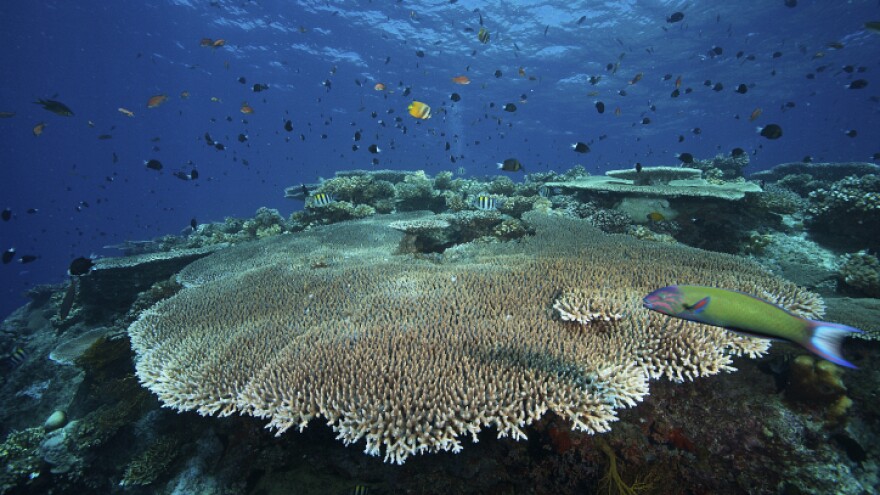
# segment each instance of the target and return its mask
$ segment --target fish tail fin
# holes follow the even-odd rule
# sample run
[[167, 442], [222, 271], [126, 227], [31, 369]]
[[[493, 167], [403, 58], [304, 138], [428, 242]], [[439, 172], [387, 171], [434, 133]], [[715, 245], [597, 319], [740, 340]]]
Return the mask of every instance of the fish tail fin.
[[817, 321], [809, 321], [808, 339], [801, 344], [809, 350], [823, 358], [836, 364], [850, 368], [857, 369], [857, 367], [843, 358], [841, 352], [841, 343], [844, 338], [854, 333], [862, 333], [861, 330], [841, 324]]

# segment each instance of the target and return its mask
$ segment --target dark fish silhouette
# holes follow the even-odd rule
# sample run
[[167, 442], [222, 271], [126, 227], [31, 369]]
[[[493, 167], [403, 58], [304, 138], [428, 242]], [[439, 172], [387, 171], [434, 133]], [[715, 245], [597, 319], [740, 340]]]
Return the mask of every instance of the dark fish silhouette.
[[70, 108], [64, 104], [58, 101], [52, 100], [48, 100], [40, 99], [33, 103], [41, 105], [45, 109], [51, 112], [61, 116], [73, 116], [74, 114]]

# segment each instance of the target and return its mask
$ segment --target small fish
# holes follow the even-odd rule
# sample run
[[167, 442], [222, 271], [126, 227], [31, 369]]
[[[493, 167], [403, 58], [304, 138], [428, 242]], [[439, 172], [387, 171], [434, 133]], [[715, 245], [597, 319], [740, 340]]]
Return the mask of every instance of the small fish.
[[377, 91], [384, 91], [386, 88], [385, 84], [381, 83], [382, 82], [377, 82], [374, 86], [374, 90]]
[[636, 162], [635, 167], [634, 166], [636, 173], [641, 173], [643, 169], [643, 167], [641, 163], [640, 162]]
[[107, 140], [112, 139], [112, 135], [108, 134], [102, 134], [98, 136], [97, 139], [102, 140]]
[[218, 48], [226, 45], [226, 40], [224, 39], [218, 39], [216, 40], [210, 45], [214, 48]]
[[127, 117], [131, 118], [135, 116], [135, 114], [131, 111], [125, 108], [119, 106], [118, 111]]
[[309, 203], [311, 207], [318, 207], [316, 206], [324, 207], [336, 201], [332, 194], [326, 193], [318, 193], [313, 195], [312, 195]]
[[253, 85], [252, 90], [254, 92], [261, 92], [270, 88], [267, 84], [257, 83]]
[[554, 194], [554, 189], [546, 186], [547, 185], [543, 185], [538, 188], [538, 195], [543, 198], [548, 198]]
[[471, 83], [470, 79], [466, 76], [462, 75], [463, 76], [457, 76], [452, 78], [451, 80], [456, 84], [463, 85], [467, 85]]
[[248, 137], [246, 134], [240, 133], [237, 138], [239, 142], [243, 143], [247, 141], [248, 141]]
[[31, 255], [24, 255], [19, 258], [19, 263], [23, 264], [27, 264], [37, 260], [39, 256]]
[[753, 121], [757, 119], [762, 114], [762, 110], [760, 107], [756, 107], [751, 113], [749, 117], [749, 121]]
[[292, 132], [293, 130], [292, 120], [286, 120], [284, 125], [284, 129], [288, 132]]
[[678, 89], [680, 88], [683, 81], [681, 75], [679, 75], [675, 81], [675, 88]]
[[169, 98], [164, 94], [161, 94], [150, 97], [147, 102], [146, 107], [150, 109], [159, 107], [162, 104]]
[[857, 136], [858, 134], [857, 130], [853, 129], [849, 129], [851, 130], [847, 130], [843, 133], [848, 137], [853, 138]]
[[144, 162], [144, 164], [147, 168], [158, 171], [162, 170], [163, 166], [161, 162], [158, 160], [154, 159], [150, 159], [150, 160]]
[[732, 150], [731, 151], [731, 156], [735, 158], [740, 157], [745, 155], [747, 153], [741, 148], [737, 147]]
[[74, 115], [71, 109], [64, 104], [58, 101], [50, 100], [39, 99], [33, 103], [41, 105], [45, 109], [51, 112], [61, 116], [69, 117]]
[[[643, 77], [643, 73], [639, 72], [630, 80], [629, 85], [633, 85], [639, 82]], [[625, 96], [625, 95], [626, 94], [622, 95]]]
[[771, 140], [774, 140], [782, 137], [783, 133], [782, 129], [779, 125], [775, 124], [768, 124], [767, 126], [757, 127], [756, 130], [761, 136]]
[[694, 162], [694, 158], [692, 154], [690, 153], [684, 152], [686, 153], [678, 153], [675, 155], [682, 163], [689, 164], [693, 164]]
[[748, 88], [746, 84], [739, 84], [735, 90], [735, 92], [742, 94], [744, 94], [748, 92]]
[[515, 112], [517, 109], [516, 105], [512, 103], [507, 103], [502, 107], [504, 111], [509, 112]]
[[244, 114], [252, 114], [254, 113], [254, 109], [245, 102], [243, 102], [240, 108], [240, 112]]
[[4, 111], [0, 112], [0, 118], [11, 118], [15, 116], [17, 114], [14, 112], [9, 112]]
[[377, 154], [381, 152], [382, 150], [375, 144], [371, 144], [368, 148], [368, 150], [370, 153]]
[[490, 42], [490, 33], [485, 27], [481, 27], [478, 32], [477, 34], [477, 38], [482, 44], [486, 44]]
[[665, 220], [665, 217], [661, 213], [656, 211], [652, 211], [646, 215], [647, 219], [652, 222], [660, 222]]
[[724, 328], [734, 332], [766, 339], [781, 339], [798, 344], [813, 353], [836, 364], [851, 368], [856, 367], [842, 357], [840, 346], [842, 339], [854, 333], [863, 333], [858, 329], [839, 324], [810, 320], [797, 316], [765, 300], [744, 293], [712, 287], [688, 286], [667, 286], [654, 291], [643, 299], [643, 307], [673, 317]]
[[864, 26], [868, 31], [880, 34], [880, 21], [868, 21], [870, 22], [865, 22]]
[[0, 213], [0, 219], [1, 217], [3, 221], [9, 221], [12, 217], [12, 211], [10, 208], [6, 208], [1, 212]]
[[861, 89], [865, 88], [868, 84], [868, 81], [864, 79], [858, 79], [851, 82], [845, 86], [846, 88], [851, 89]]
[[680, 96], [680, 90], [677, 88], [673, 90], [670, 95], [672, 98], [676, 98]]
[[78, 257], [71, 262], [68, 269], [68, 274], [72, 276], [79, 276], [84, 275], [90, 272], [95, 265], [94, 261], [92, 259], [85, 257]]
[[586, 143], [581, 142], [577, 142], [573, 144], [572, 143], [571, 148], [572, 150], [578, 153], [585, 153], [590, 152], [590, 148], [589, 147]]
[[651, 119], [649, 117], [645, 117], [641, 120], [641, 124], [646, 125], [647, 125], [651, 123]]
[[605, 110], [605, 104], [601, 101], [596, 101], [595, 104], [596, 109], [599, 114], [603, 114]]
[[2, 263], [4, 264], [8, 264], [13, 260], [16, 253], [16, 251], [14, 247], [8, 249], [2, 253]]
[[674, 23], [682, 21], [684, 18], [684, 14], [681, 12], [674, 12], [666, 18], [666, 22], [669, 23]]
[[457, 93], [452, 93], [450, 96], [450, 100], [454, 102], [457, 102], [461, 100], [461, 96]]
[[716, 92], [719, 92], [723, 90], [723, 84], [719, 82], [718, 82], [713, 85], [712, 90]]
[[431, 116], [431, 107], [423, 102], [418, 101], [414, 101], [409, 104], [407, 108], [410, 115], [416, 118], [421, 119], [429, 119]]
[[508, 158], [502, 162], [497, 164], [498, 168], [503, 171], [512, 172], [516, 172], [522, 170], [523, 167], [519, 160], [515, 158]]
[[197, 220], [194, 216], [190, 221], [190, 226], [193, 231], [197, 230], [198, 224]]
[[44, 122], [40, 122], [33, 127], [32, 132], [34, 136], [39, 136], [43, 134], [45, 127], [48, 125]]
[[486, 195], [478, 195], [474, 200], [472, 204], [477, 209], [484, 211], [495, 211], [501, 206], [503, 202], [499, 199]]
[[812, 163], [813, 161], [813, 160], [812, 156], [808, 155], [807, 155], [802, 158], [802, 162], [805, 163]]
[[16, 368], [20, 366], [26, 361], [28, 357], [28, 353], [21, 347], [16, 347], [10, 355], [8, 359], [13, 368]]
[[349, 495], [369, 495], [369, 489], [367, 486], [361, 485], [356, 485], [355, 487], [351, 489]]

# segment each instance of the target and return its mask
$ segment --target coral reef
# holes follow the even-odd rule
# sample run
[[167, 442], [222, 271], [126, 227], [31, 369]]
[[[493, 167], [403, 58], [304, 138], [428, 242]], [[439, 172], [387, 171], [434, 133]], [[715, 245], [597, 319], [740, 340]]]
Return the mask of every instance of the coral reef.
[[144, 451], [130, 461], [120, 482], [120, 486], [141, 486], [150, 485], [165, 473], [180, 453], [181, 443], [179, 439], [168, 435], [157, 440]]
[[808, 211], [810, 215], [806, 224], [813, 232], [821, 234], [826, 242], [845, 245], [858, 248], [880, 249], [880, 237], [876, 234], [880, 229], [880, 175], [869, 174], [860, 177], [851, 176], [835, 182], [826, 188], [819, 189], [809, 194], [810, 204]]
[[557, 297], [552, 306], [558, 313], [561, 321], [571, 321], [584, 325], [588, 325], [594, 322], [615, 322], [624, 318], [624, 302], [613, 294], [593, 293], [583, 290], [574, 289], [562, 293]]
[[[344, 256], [345, 262], [315, 272], [295, 260], [294, 238], [273, 238], [271, 246], [247, 245], [190, 265], [180, 273], [185, 289], [143, 314], [130, 328], [139, 379], [169, 407], [225, 416], [241, 412], [265, 419], [280, 433], [294, 427], [302, 429], [315, 417], [324, 417], [346, 444], [366, 440], [366, 452], [400, 464], [413, 454], [462, 449], [462, 437], [475, 435], [487, 425], [495, 425], [502, 437], [524, 438], [523, 426], [533, 423], [551, 408], [580, 431], [607, 432], [618, 408], [635, 405], [647, 392], [648, 380], [664, 377], [681, 382], [730, 370], [731, 353], [757, 356], [765, 352], [769, 343], [740, 337], [722, 330], [663, 318], [639, 310], [643, 294], [673, 276], [681, 282], [721, 284], [760, 295], [764, 290], [780, 295], [777, 301], [796, 313], [815, 306], [814, 297], [742, 260], [666, 244], [642, 243], [626, 236], [605, 236], [584, 222], [532, 213], [523, 216], [538, 231], [516, 243], [472, 244], [455, 249], [455, 260], [440, 264], [416, 260], [403, 264], [387, 259], [399, 243], [372, 245], [369, 264], [356, 252]], [[615, 298], [622, 314], [611, 332], [572, 332], [546, 314], [556, 287], [574, 287]], [[352, 229], [356, 225], [336, 224], [319, 234], [341, 238], [333, 227]], [[358, 244], [380, 238], [379, 228]], [[627, 268], [634, 259], [644, 266], [636, 272]]]
[[779, 181], [789, 175], [807, 175], [814, 180], [830, 182], [837, 181], [849, 176], [855, 175], [880, 174], [880, 165], [864, 162], [839, 162], [835, 163], [819, 162], [810, 163], [800, 162], [791, 162], [777, 165], [770, 169], [751, 174], [750, 178], [754, 180]]
[[[1, 458], [0, 493], [240, 493], [351, 493], [513, 493], [530, 486], [537, 493], [710, 493], [719, 494], [870, 493], [880, 477], [880, 407], [875, 399], [878, 375], [869, 371], [880, 350], [880, 299], [834, 297], [838, 294], [869, 295], [876, 276], [876, 252], [859, 245], [844, 257], [806, 236], [800, 223], [809, 188], [831, 191], [842, 167], [828, 166], [814, 175], [790, 176], [739, 202], [656, 197], [648, 205], [667, 219], [638, 225], [618, 208], [620, 201], [544, 185], [590, 177], [583, 169], [527, 174], [522, 184], [499, 178], [458, 178], [447, 172], [432, 177], [413, 171], [348, 171], [308, 188], [313, 193], [328, 183], [370, 185], [349, 199], [334, 191], [341, 210], [369, 212], [366, 218], [321, 227], [345, 217], [317, 207], [286, 222], [277, 211], [262, 208], [251, 218], [204, 224], [183, 235], [126, 243], [133, 250], [169, 253], [137, 259], [100, 260], [104, 270], [118, 270], [139, 284], [132, 288], [98, 270], [68, 283], [33, 288], [30, 301], [0, 326], [4, 407], [0, 408]], [[751, 292], [807, 317], [847, 324], [866, 331], [844, 342], [844, 354], [862, 369], [847, 373], [789, 344], [775, 344], [766, 358], [756, 362], [729, 354], [764, 355], [768, 344], [693, 325], [645, 317], [639, 303], [648, 288], [661, 283], [706, 283], [710, 282]], [[230, 401], [239, 396], [247, 412], [217, 420], [168, 410], [138, 382], [125, 328], [137, 319], [146, 332], [178, 335], [181, 349], [197, 343], [205, 353], [168, 360], [178, 345], [151, 346], [162, 386], [205, 384], [184, 400], [204, 413], [219, 399], [223, 414], [239, 410]], [[397, 209], [397, 188], [408, 181], [417, 198], [430, 180], [435, 211], [372, 215]], [[802, 286], [823, 294], [822, 298], [766, 274], [747, 260], [682, 248], [673, 238], [731, 252], [749, 246], [754, 260]], [[99, 293], [124, 292], [113, 304], [95, 310], [93, 295], [81, 296], [82, 284]], [[476, 210], [471, 199], [489, 191], [503, 202], [497, 211]], [[276, 437], [253, 415], [267, 417], [275, 428], [312, 426], [298, 434]], [[343, 445], [354, 441], [404, 466], [392, 466]], [[604, 236], [571, 218], [581, 218], [627, 236]], [[208, 257], [185, 261], [187, 247], [210, 246]], [[70, 287], [76, 296], [67, 319], [57, 318]], [[200, 312], [217, 317], [196, 329], [188, 324]], [[467, 436], [478, 442], [455, 454], [413, 455], [462, 448]], [[229, 381], [240, 370], [257, 370], [250, 381]], [[697, 379], [736, 366], [738, 373]], [[241, 360], [235, 348], [257, 350]], [[254, 291], [257, 280], [276, 289]], [[702, 176], [725, 176], [714, 167]], [[45, 422], [61, 410], [66, 418]]]
[[743, 177], [743, 170], [750, 164], [750, 159], [748, 153], [743, 153], [736, 156], [730, 155], [719, 154], [710, 159], [697, 160], [690, 164], [691, 168], [698, 169], [703, 172], [703, 176], [711, 181], [728, 181]]
[[844, 284], [865, 295], [876, 298], [880, 298], [880, 259], [876, 256], [872, 255], [865, 251], [848, 254], [844, 255], [842, 264], [839, 273]]
[[38, 453], [38, 448], [45, 435], [42, 427], [35, 427], [10, 433], [0, 447], [0, 461], [4, 467], [0, 472], [0, 493], [8, 493], [14, 488], [27, 485], [40, 475], [43, 461]]
[[836, 426], [844, 420], [847, 412], [852, 405], [852, 401], [846, 394], [847, 389], [842, 379], [843, 369], [826, 360], [817, 359], [808, 355], [802, 355], [795, 358], [790, 365], [788, 383], [785, 390], [786, 395], [789, 399], [823, 408], [826, 426]]

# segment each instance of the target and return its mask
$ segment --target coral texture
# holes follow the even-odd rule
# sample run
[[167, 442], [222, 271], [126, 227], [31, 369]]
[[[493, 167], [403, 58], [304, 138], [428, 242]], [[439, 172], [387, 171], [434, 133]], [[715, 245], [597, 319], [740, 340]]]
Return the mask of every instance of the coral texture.
[[[732, 370], [732, 355], [759, 356], [770, 344], [704, 325], [669, 318], [641, 309], [641, 300], [649, 291], [671, 283], [712, 285], [757, 294], [781, 294], [795, 312], [801, 299], [812, 301], [815, 297], [741, 259], [675, 245], [642, 242], [627, 236], [606, 236], [583, 221], [532, 213], [523, 216], [537, 234], [514, 243], [475, 243], [456, 247], [442, 264], [391, 255], [402, 235], [381, 222], [336, 224], [313, 231], [317, 239], [335, 239], [338, 263], [316, 270], [296, 256], [308, 256], [298, 244], [300, 235], [282, 236], [230, 249], [192, 264], [181, 273], [186, 288], [147, 311], [129, 328], [139, 381], [159, 396], [166, 407], [208, 415], [246, 414], [270, 420], [268, 425], [280, 434], [291, 428], [304, 429], [312, 419], [323, 418], [345, 444], [366, 440], [365, 452], [399, 464], [416, 453], [462, 450], [462, 438], [493, 426], [501, 437], [525, 438], [524, 427], [552, 410], [578, 430], [595, 433], [608, 431], [620, 408], [633, 406], [648, 393], [648, 381], [663, 377], [679, 382]], [[600, 332], [584, 331], [554, 317], [550, 308], [562, 288], [576, 288], [597, 306], [590, 311], [619, 313], [621, 318]]]

